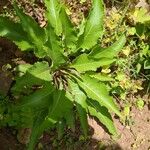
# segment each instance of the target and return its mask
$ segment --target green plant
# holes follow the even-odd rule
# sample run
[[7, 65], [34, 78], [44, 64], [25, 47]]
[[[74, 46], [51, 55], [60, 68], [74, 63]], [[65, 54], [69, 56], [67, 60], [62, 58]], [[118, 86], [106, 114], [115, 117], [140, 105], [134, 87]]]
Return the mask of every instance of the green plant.
[[0, 36], [5, 37], [11, 40], [23, 51], [27, 51], [32, 50], [38, 59], [40, 60], [33, 64], [22, 64], [16, 67], [16, 71], [20, 73], [16, 78], [16, 82], [11, 91], [14, 98], [15, 104], [10, 104], [8, 111], [7, 119], [10, 117], [9, 125], [20, 127], [18, 126], [33, 128], [29, 145], [29, 149], [33, 149], [33, 148], [38, 137], [40, 137], [44, 130], [57, 126], [60, 137], [64, 128], [67, 124], [73, 131], [75, 122], [74, 113], [78, 113], [84, 134], [87, 135], [88, 126], [87, 119], [87, 114], [97, 117], [107, 128], [112, 135], [117, 135], [111, 116], [109, 112], [112, 111], [122, 118], [122, 116], [117, 106], [114, 102], [112, 97], [110, 96], [104, 83], [102, 83], [101, 76], [96, 70], [100, 67], [107, 66], [111, 64], [115, 61], [115, 57], [125, 44], [125, 36], [123, 35], [111, 46], [107, 48], [101, 48], [97, 42], [99, 38], [103, 36], [103, 28], [104, 8], [102, 0], [93, 0], [93, 6], [89, 15], [85, 23], [84, 23], [78, 28], [74, 27], [69, 19], [68, 15], [66, 14], [65, 7], [56, 0], [45, 0], [47, 24], [46, 28], [40, 28], [38, 24], [29, 16], [23, 13], [14, 2], [13, 6], [20, 21], [16, 23], [11, 21], [4, 17], [0, 17]]
[[130, 21], [131, 19], [132, 25], [134, 27], [129, 27], [128, 32], [128, 33], [131, 37], [131, 35], [137, 36], [136, 45], [137, 48], [138, 46], [140, 50], [139, 53], [139, 60], [136, 60], [139, 66], [140, 69], [142, 65], [143, 67], [144, 65], [144, 69], [149, 69], [150, 67], [149, 56], [150, 58], [149, 45], [149, 38], [150, 32], [149, 27], [150, 21], [150, 17], [146, 8], [137, 8], [131, 13], [130, 11], [129, 16]]
[[144, 106], [144, 101], [142, 99], [138, 99], [136, 102], [136, 105], [139, 110], [143, 110]]

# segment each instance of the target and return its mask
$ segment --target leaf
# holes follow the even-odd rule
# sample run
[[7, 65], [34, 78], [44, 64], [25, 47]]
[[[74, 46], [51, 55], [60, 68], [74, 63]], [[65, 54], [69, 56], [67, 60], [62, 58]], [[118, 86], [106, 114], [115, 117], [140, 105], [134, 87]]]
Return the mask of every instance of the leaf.
[[87, 54], [83, 54], [81, 55], [75, 59], [71, 65], [70, 66], [76, 69], [76, 70], [80, 72], [91, 71], [96, 71], [99, 67], [108, 65], [114, 62], [116, 60], [114, 59], [109, 59], [105, 58], [99, 59], [93, 59], [89, 58]]
[[48, 108], [51, 102], [52, 103], [50, 100], [51, 96], [51, 92], [53, 91], [53, 87], [50, 83], [46, 85], [41, 89], [39, 89], [27, 96], [22, 96], [15, 104], [11, 104], [8, 111], [7, 118], [8, 118], [11, 117], [10, 120], [10, 121], [7, 119], [9, 124], [9, 125], [14, 126], [21, 128], [21, 127], [30, 128], [33, 124], [33, 120], [38, 117], [38, 113], [43, 110], [47, 110], [47, 106]]
[[65, 125], [65, 122], [63, 118], [62, 120], [61, 120], [57, 123], [57, 127], [58, 137], [59, 140], [63, 137]]
[[58, 39], [58, 38], [54, 32], [53, 28], [49, 25], [49, 27], [48, 25], [46, 31], [48, 35], [48, 40], [46, 44], [47, 48], [47, 50], [46, 50], [48, 55], [52, 60], [53, 64], [53, 68], [57, 68], [59, 65], [64, 63], [65, 62], [65, 58], [62, 53], [63, 53], [63, 49], [60, 45]]
[[149, 23], [150, 21], [150, 16], [147, 9], [145, 8], [136, 8], [134, 14], [133, 13], [132, 17], [135, 22], [135, 23], [139, 23], [137, 22], [144, 24], [145, 23]]
[[77, 81], [79, 85], [86, 93], [88, 97], [92, 99], [97, 101], [101, 106], [105, 106], [108, 109], [114, 112], [120, 117], [122, 117], [122, 116], [116, 105], [113, 101], [113, 99], [109, 94], [106, 87], [105, 86], [105, 85], [97, 81], [97, 80], [86, 75], [87, 76], [81, 76], [82, 81], [76, 78]]
[[97, 42], [98, 38], [100, 38], [102, 36], [103, 32], [103, 24], [104, 10], [103, 1], [101, 0], [93, 0], [93, 8], [92, 8], [89, 16], [86, 23], [84, 32], [79, 38], [78, 43], [78, 47], [81, 48], [85, 49], [89, 49], [94, 46]]
[[0, 35], [1, 37], [5, 37], [8, 38], [8, 39], [13, 41], [22, 51], [34, 48], [34, 47], [31, 43], [26, 36], [26, 34], [23, 30], [21, 24], [17, 23], [15, 23], [7, 18], [5, 17], [1, 17], [0, 15]]
[[22, 25], [23, 30], [27, 33], [28, 37], [37, 48], [36, 50], [38, 51], [34, 51], [37, 56], [42, 57], [46, 54], [45, 53], [42, 49], [43, 49], [43, 44], [46, 42], [47, 38], [45, 32], [45, 30], [38, 25], [35, 20], [34, 20], [29, 16], [23, 13], [24, 12], [20, 9], [19, 8], [15, 2], [13, 5], [17, 15], [20, 19], [20, 22]]
[[93, 100], [88, 99], [88, 108], [90, 115], [94, 116], [99, 119], [100, 122], [105, 125], [108, 130], [112, 135], [116, 136], [117, 134], [117, 132], [115, 127], [111, 116], [106, 107], [102, 106], [97, 102]]
[[105, 74], [99, 73], [93, 73], [88, 75], [91, 75], [89, 76], [96, 79], [100, 81], [104, 81], [102, 82], [107, 81], [114, 81], [114, 79]]
[[27, 150], [33, 150], [35, 147], [37, 140], [47, 128], [49, 128], [53, 126], [53, 124], [48, 121], [46, 117], [47, 116], [47, 112], [45, 111], [41, 111], [43, 112], [40, 112], [33, 125], [32, 130], [31, 136], [30, 138], [30, 142], [29, 142]]
[[[49, 121], [46, 117], [48, 114], [48, 112], [52, 105], [52, 92], [54, 91], [54, 87], [49, 83], [46, 85], [41, 89], [36, 91], [28, 96], [24, 96], [24, 97], [20, 99], [19, 103], [14, 106], [16, 107], [12, 108], [16, 111], [17, 110], [23, 110], [30, 109], [32, 112], [37, 113], [34, 117], [35, 121], [33, 124], [31, 137], [30, 140], [28, 148], [29, 150], [33, 150], [37, 140], [41, 135], [43, 132], [43, 131], [52, 126], [55, 122]], [[26, 112], [25, 110], [24, 114]]]
[[79, 89], [78, 85], [73, 82], [70, 80], [69, 84], [70, 86], [72, 95], [76, 105], [77, 112], [78, 112], [81, 125], [82, 128], [85, 136], [87, 136], [88, 127], [87, 114], [87, 106], [86, 99], [87, 99], [85, 94]]
[[89, 57], [97, 59], [104, 58], [114, 58], [117, 54], [122, 49], [126, 42], [126, 39], [124, 35], [123, 35], [119, 37], [119, 40], [114, 43], [114, 44], [107, 48], [101, 48], [98, 46], [95, 47], [89, 55]]
[[68, 112], [70, 113], [67, 112], [63, 115], [65, 115], [66, 123], [68, 126], [69, 127], [71, 128], [74, 133], [75, 131], [75, 115], [73, 109]]
[[80, 25], [79, 24], [78, 31], [79, 29], [78, 34], [77, 36], [80, 37], [84, 32], [86, 21], [86, 20], [83, 16], [83, 18]]
[[59, 12], [60, 14], [61, 7], [60, 2], [59, 4], [58, 0], [45, 0], [45, 6], [47, 7], [47, 11], [46, 16], [48, 20], [48, 22], [55, 30], [56, 35], [61, 35], [62, 31], [62, 26], [61, 21], [60, 17], [61, 19]]
[[[31, 88], [31, 86], [36, 85], [43, 85], [44, 83], [52, 80], [50, 73], [50, 69], [48, 65], [48, 63], [44, 62], [40, 62], [36, 63], [32, 66], [31, 66], [26, 70], [24, 75], [20, 77], [16, 78], [16, 84], [12, 87], [11, 91], [15, 94], [18, 93], [18, 94], [23, 91], [27, 90], [27, 88]], [[18, 71], [20, 71], [19, 69]]]
[[73, 103], [65, 96], [65, 92], [63, 91], [55, 90], [53, 93], [53, 99], [54, 99], [52, 108], [49, 113], [48, 117], [52, 120], [56, 120], [56, 121], [63, 117], [66, 119], [65, 113], [66, 115], [66, 113], [70, 113], [70, 111], [71, 111], [73, 107]]
[[76, 31], [75, 33], [74, 27], [71, 22], [68, 16], [67, 15], [66, 10], [65, 12], [65, 8], [62, 7], [60, 15], [61, 19], [63, 32], [65, 45], [68, 49], [69, 48], [73, 51], [74, 51], [76, 47], [77, 38]]
[[146, 60], [144, 63], [144, 69], [150, 69], [150, 60]]
[[30, 96], [26, 96], [22, 97], [19, 101], [21, 101], [17, 104], [16, 104], [15, 108], [18, 109], [28, 108], [29, 107], [31, 109], [38, 109], [38, 110], [42, 108], [45, 108], [49, 102], [51, 95], [51, 94], [54, 90], [54, 88], [50, 83], [48, 84], [47, 84], [42, 88], [36, 91], [32, 94], [28, 95]]
[[27, 64], [22, 64], [18, 65], [15, 69], [16, 72], [20, 73], [19, 76], [22, 76], [20, 74], [24, 75], [32, 66], [33, 68], [33, 65], [26, 63]]

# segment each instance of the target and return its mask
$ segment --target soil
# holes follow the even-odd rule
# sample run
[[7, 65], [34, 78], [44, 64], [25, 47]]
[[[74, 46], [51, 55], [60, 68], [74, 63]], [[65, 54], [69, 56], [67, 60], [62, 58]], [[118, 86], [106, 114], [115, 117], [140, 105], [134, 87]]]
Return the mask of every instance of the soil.
[[16, 55], [15, 57], [16, 47], [12, 42], [11, 42], [5, 39], [1, 38], [0, 39], [0, 91], [6, 94], [8, 91], [12, 81], [11, 76], [12, 76], [11, 73], [6, 70], [4, 65], [11, 64], [12, 64], [13, 60], [14, 59], [18, 57]]
[[[140, 150], [149, 150], [150, 146], [150, 121], [149, 110], [147, 106], [145, 106], [142, 111], [140, 111], [137, 109], [133, 107], [131, 114], [132, 119], [129, 120], [133, 122], [132, 123], [130, 126], [124, 126], [120, 123], [118, 119], [114, 119], [114, 122], [118, 130], [118, 131], [121, 135], [121, 137], [115, 141], [120, 147], [120, 149], [125, 150], [133, 150], [131, 149]], [[105, 146], [106, 145], [114, 142], [109, 138], [109, 135], [104, 131], [105, 130], [101, 127], [94, 121], [94, 123], [92, 123], [92, 125], [95, 131], [95, 134], [92, 136], [93, 138], [103, 142]]]
[[24, 150], [25, 148], [24, 149], [25, 146], [20, 144], [17, 140], [16, 137], [16, 135], [13, 135], [11, 130], [9, 129], [1, 129], [0, 132], [0, 149], [3, 150]]

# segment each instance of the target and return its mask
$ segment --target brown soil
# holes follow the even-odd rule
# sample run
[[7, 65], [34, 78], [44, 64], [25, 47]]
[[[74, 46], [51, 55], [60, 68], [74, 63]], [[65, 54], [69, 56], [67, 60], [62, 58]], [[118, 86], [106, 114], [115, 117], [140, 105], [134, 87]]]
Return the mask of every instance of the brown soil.
[[24, 146], [19, 143], [16, 138], [16, 135], [13, 135], [11, 130], [7, 129], [1, 129], [0, 132], [0, 149], [3, 150], [23, 150], [24, 148]]
[[[126, 126], [126, 127], [121, 124], [118, 119], [114, 119], [114, 121], [119, 133], [121, 134], [121, 137], [117, 140], [115, 140], [115, 141], [120, 147], [120, 149], [125, 150], [149, 150], [150, 148], [150, 116], [149, 114], [150, 112], [147, 106], [146, 105], [142, 111], [140, 111], [135, 108], [132, 109], [131, 114], [133, 124], [129, 126]], [[109, 135], [105, 132], [103, 128], [99, 126], [96, 122], [92, 120], [92, 122], [90, 119], [90, 124], [94, 129], [94, 134], [92, 137], [97, 140], [102, 142], [104, 145], [111, 144], [114, 142], [113, 140], [110, 139]]]
[[2, 92], [7, 93], [7, 92], [9, 89], [10, 85], [12, 81], [11, 76], [12, 76], [10, 72], [8, 72], [4, 65], [11, 64], [12, 64], [14, 58], [16, 58], [15, 54], [16, 48], [16, 46], [11, 42], [5, 39], [1, 38], [0, 39], [0, 92]]

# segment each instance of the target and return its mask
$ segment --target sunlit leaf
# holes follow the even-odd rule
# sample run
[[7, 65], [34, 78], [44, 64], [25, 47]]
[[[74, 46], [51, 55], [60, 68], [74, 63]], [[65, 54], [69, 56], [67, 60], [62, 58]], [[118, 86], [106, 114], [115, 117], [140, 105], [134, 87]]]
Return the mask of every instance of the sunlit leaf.
[[114, 59], [103, 58], [99, 59], [93, 59], [89, 57], [88, 56], [87, 54], [83, 54], [81, 55], [75, 59], [71, 65], [71, 67], [75, 68], [76, 70], [80, 72], [91, 71], [96, 71], [97, 69], [98, 68], [102, 66], [106, 66], [114, 62], [116, 60]]
[[45, 4], [47, 8], [47, 12], [46, 14], [48, 21], [49, 24], [54, 28], [57, 35], [60, 35], [62, 32], [62, 25], [60, 16], [61, 6], [59, 2], [57, 1], [59, 0], [45, 0]]
[[100, 38], [102, 36], [103, 32], [103, 24], [104, 10], [103, 1], [101, 0], [93, 0], [93, 4], [92, 6], [93, 8], [91, 10], [85, 26], [84, 33], [79, 37], [78, 44], [79, 42], [78, 46], [79, 48], [88, 49], [94, 46], [97, 42], [98, 38]]

